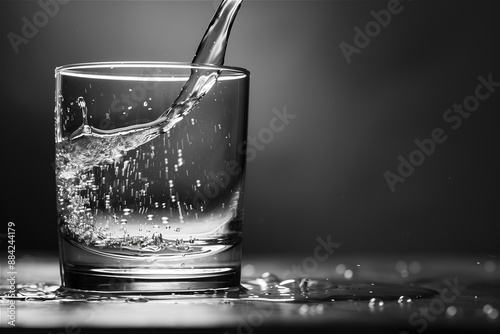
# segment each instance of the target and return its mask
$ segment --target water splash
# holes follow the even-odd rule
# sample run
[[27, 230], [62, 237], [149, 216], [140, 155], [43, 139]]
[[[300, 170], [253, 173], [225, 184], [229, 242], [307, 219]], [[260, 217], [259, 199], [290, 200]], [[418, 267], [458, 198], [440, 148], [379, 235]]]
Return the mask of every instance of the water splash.
[[61, 177], [70, 179], [74, 178], [77, 174], [99, 165], [118, 162], [125, 153], [152, 140], [161, 134], [167, 132], [187, 115], [198, 103], [205, 94], [210, 90], [217, 80], [220, 71], [210, 65], [219, 66], [223, 65], [230, 32], [232, 25], [240, 7], [242, 0], [223, 0], [212, 19], [198, 47], [192, 63], [207, 65], [192, 70], [191, 74], [175, 101], [157, 120], [148, 123], [110, 130], [102, 130], [88, 125], [87, 116], [88, 110], [85, 102], [82, 97], [78, 98], [77, 103], [83, 115], [83, 124], [74, 132], [70, 136], [69, 140], [64, 140], [58, 144], [58, 152], [56, 158]]

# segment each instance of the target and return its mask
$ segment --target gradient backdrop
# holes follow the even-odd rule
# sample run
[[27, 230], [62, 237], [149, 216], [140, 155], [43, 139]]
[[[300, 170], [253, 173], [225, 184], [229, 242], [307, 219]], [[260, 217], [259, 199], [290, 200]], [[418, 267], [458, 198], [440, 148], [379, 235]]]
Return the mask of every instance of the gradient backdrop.
[[[446, 110], [465, 101], [473, 102], [479, 75], [500, 82], [500, 1], [402, 1], [386, 26], [376, 30], [376, 25], [369, 24], [373, 37], [347, 59], [340, 46], [342, 42], [355, 46], [355, 27], [363, 30], [374, 18], [371, 12], [386, 9], [389, 1], [262, 1], [245, 0], [233, 27], [226, 58], [226, 65], [246, 67], [251, 73], [249, 136], [258, 136], [263, 128], [269, 128], [274, 109], [296, 116], [248, 163], [245, 202], [244, 254], [311, 254], [319, 237], [340, 243], [342, 254], [410, 253], [499, 255], [499, 223], [500, 83], [454, 131], [443, 119]], [[68, 1], [39, 29], [36, 35], [19, 45], [17, 54], [8, 37], [10, 32], [22, 36], [23, 19], [33, 22], [43, 7], [36, 1], [1, 1], [1, 164], [2, 222], [16, 222], [17, 251], [57, 250], [55, 202], [53, 113], [54, 105], [54, 67], [68, 63], [121, 60], [190, 61], [219, 1]], [[434, 128], [442, 128], [447, 139], [402, 183], [397, 183], [393, 193], [384, 176], [385, 171], [397, 173], [400, 155], [407, 159], [417, 147], [414, 141], [429, 138]]]

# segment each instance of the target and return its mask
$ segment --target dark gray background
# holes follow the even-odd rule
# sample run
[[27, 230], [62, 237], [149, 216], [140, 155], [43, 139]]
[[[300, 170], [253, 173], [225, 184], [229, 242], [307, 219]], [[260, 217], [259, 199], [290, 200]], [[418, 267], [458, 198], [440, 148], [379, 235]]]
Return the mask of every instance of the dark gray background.
[[[387, 9], [387, 1], [259, 1], [245, 0], [233, 27], [226, 58], [226, 65], [245, 67], [251, 71], [249, 135], [256, 136], [270, 123], [275, 108], [297, 116], [248, 164], [245, 203], [244, 254], [311, 254], [319, 237], [340, 243], [343, 254], [386, 253], [499, 254], [499, 124], [500, 86], [456, 131], [443, 121], [444, 111], [474, 93], [480, 75], [500, 82], [500, 5], [498, 1], [401, 1], [402, 11], [348, 63], [339, 46], [342, 41], [353, 45], [354, 29], [374, 20], [369, 11]], [[94, 61], [132, 60], [190, 61], [218, 3], [214, 1], [72, 1], [60, 6], [58, 13], [15, 53], [7, 37], [10, 32], [21, 34], [23, 16], [30, 20], [42, 7], [35, 1], [7, 1], [1, 0], [1, 166], [2, 220], [16, 222], [17, 250], [57, 250], [55, 202], [53, 113], [54, 105], [54, 68], [63, 64]], [[397, 172], [399, 154], [407, 157], [416, 147], [413, 140], [429, 138], [432, 130], [440, 127], [448, 136], [412, 175], [392, 193], [383, 175], [385, 171]]]

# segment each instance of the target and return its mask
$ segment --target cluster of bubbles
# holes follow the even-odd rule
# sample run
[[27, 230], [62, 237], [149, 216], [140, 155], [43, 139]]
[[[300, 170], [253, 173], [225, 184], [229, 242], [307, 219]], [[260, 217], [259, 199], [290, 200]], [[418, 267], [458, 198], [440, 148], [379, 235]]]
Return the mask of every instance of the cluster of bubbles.
[[[169, 218], [164, 216], [160, 218], [161, 223], [153, 221], [153, 215], [147, 215], [144, 224], [139, 224], [137, 235], [129, 235], [127, 228], [128, 222], [126, 218], [121, 218], [114, 213], [110, 220], [103, 224], [91, 224], [80, 221], [72, 221], [60, 226], [61, 232], [70, 239], [86, 245], [101, 248], [129, 250], [137, 250], [143, 252], [157, 252], [161, 251], [176, 252], [188, 252], [193, 251], [193, 247], [198, 240], [192, 236], [186, 238], [174, 236], [182, 231], [180, 227], [172, 227], [169, 223]], [[168, 239], [163, 236], [162, 229], [165, 231], [172, 231], [175, 235], [169, 235]], [[125, 209], [123, 213], [125, 217], [129, 214], [130, 209]], [[150, 226], [147, 222], [151, 222]], [[119, 233], [115, 233], [117, 229]]]

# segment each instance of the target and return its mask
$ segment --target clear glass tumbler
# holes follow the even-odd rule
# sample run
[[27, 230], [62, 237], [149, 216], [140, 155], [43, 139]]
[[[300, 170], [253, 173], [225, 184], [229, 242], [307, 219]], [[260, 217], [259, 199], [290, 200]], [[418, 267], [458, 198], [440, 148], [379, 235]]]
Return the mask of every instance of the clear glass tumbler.
[[[61, 277], [63, 289], [117, 293], [152, 293], [196, 291], [239, 287], [240, 279], [243, 212], [243, 197], [248, 109], [249, 71], [240, 68], [210, 66], [180, 63], [114, 62], [77, 64], [56, 68], [56, 97], [55, 120], [57, 202]], [[186, 99], [180, 109], [178, 97], [187, 82], [196, 73], [208, 74], [205, 79], [196, 81], [199, 99]], [[168, 110], [178, 108], [175, 117]]]

